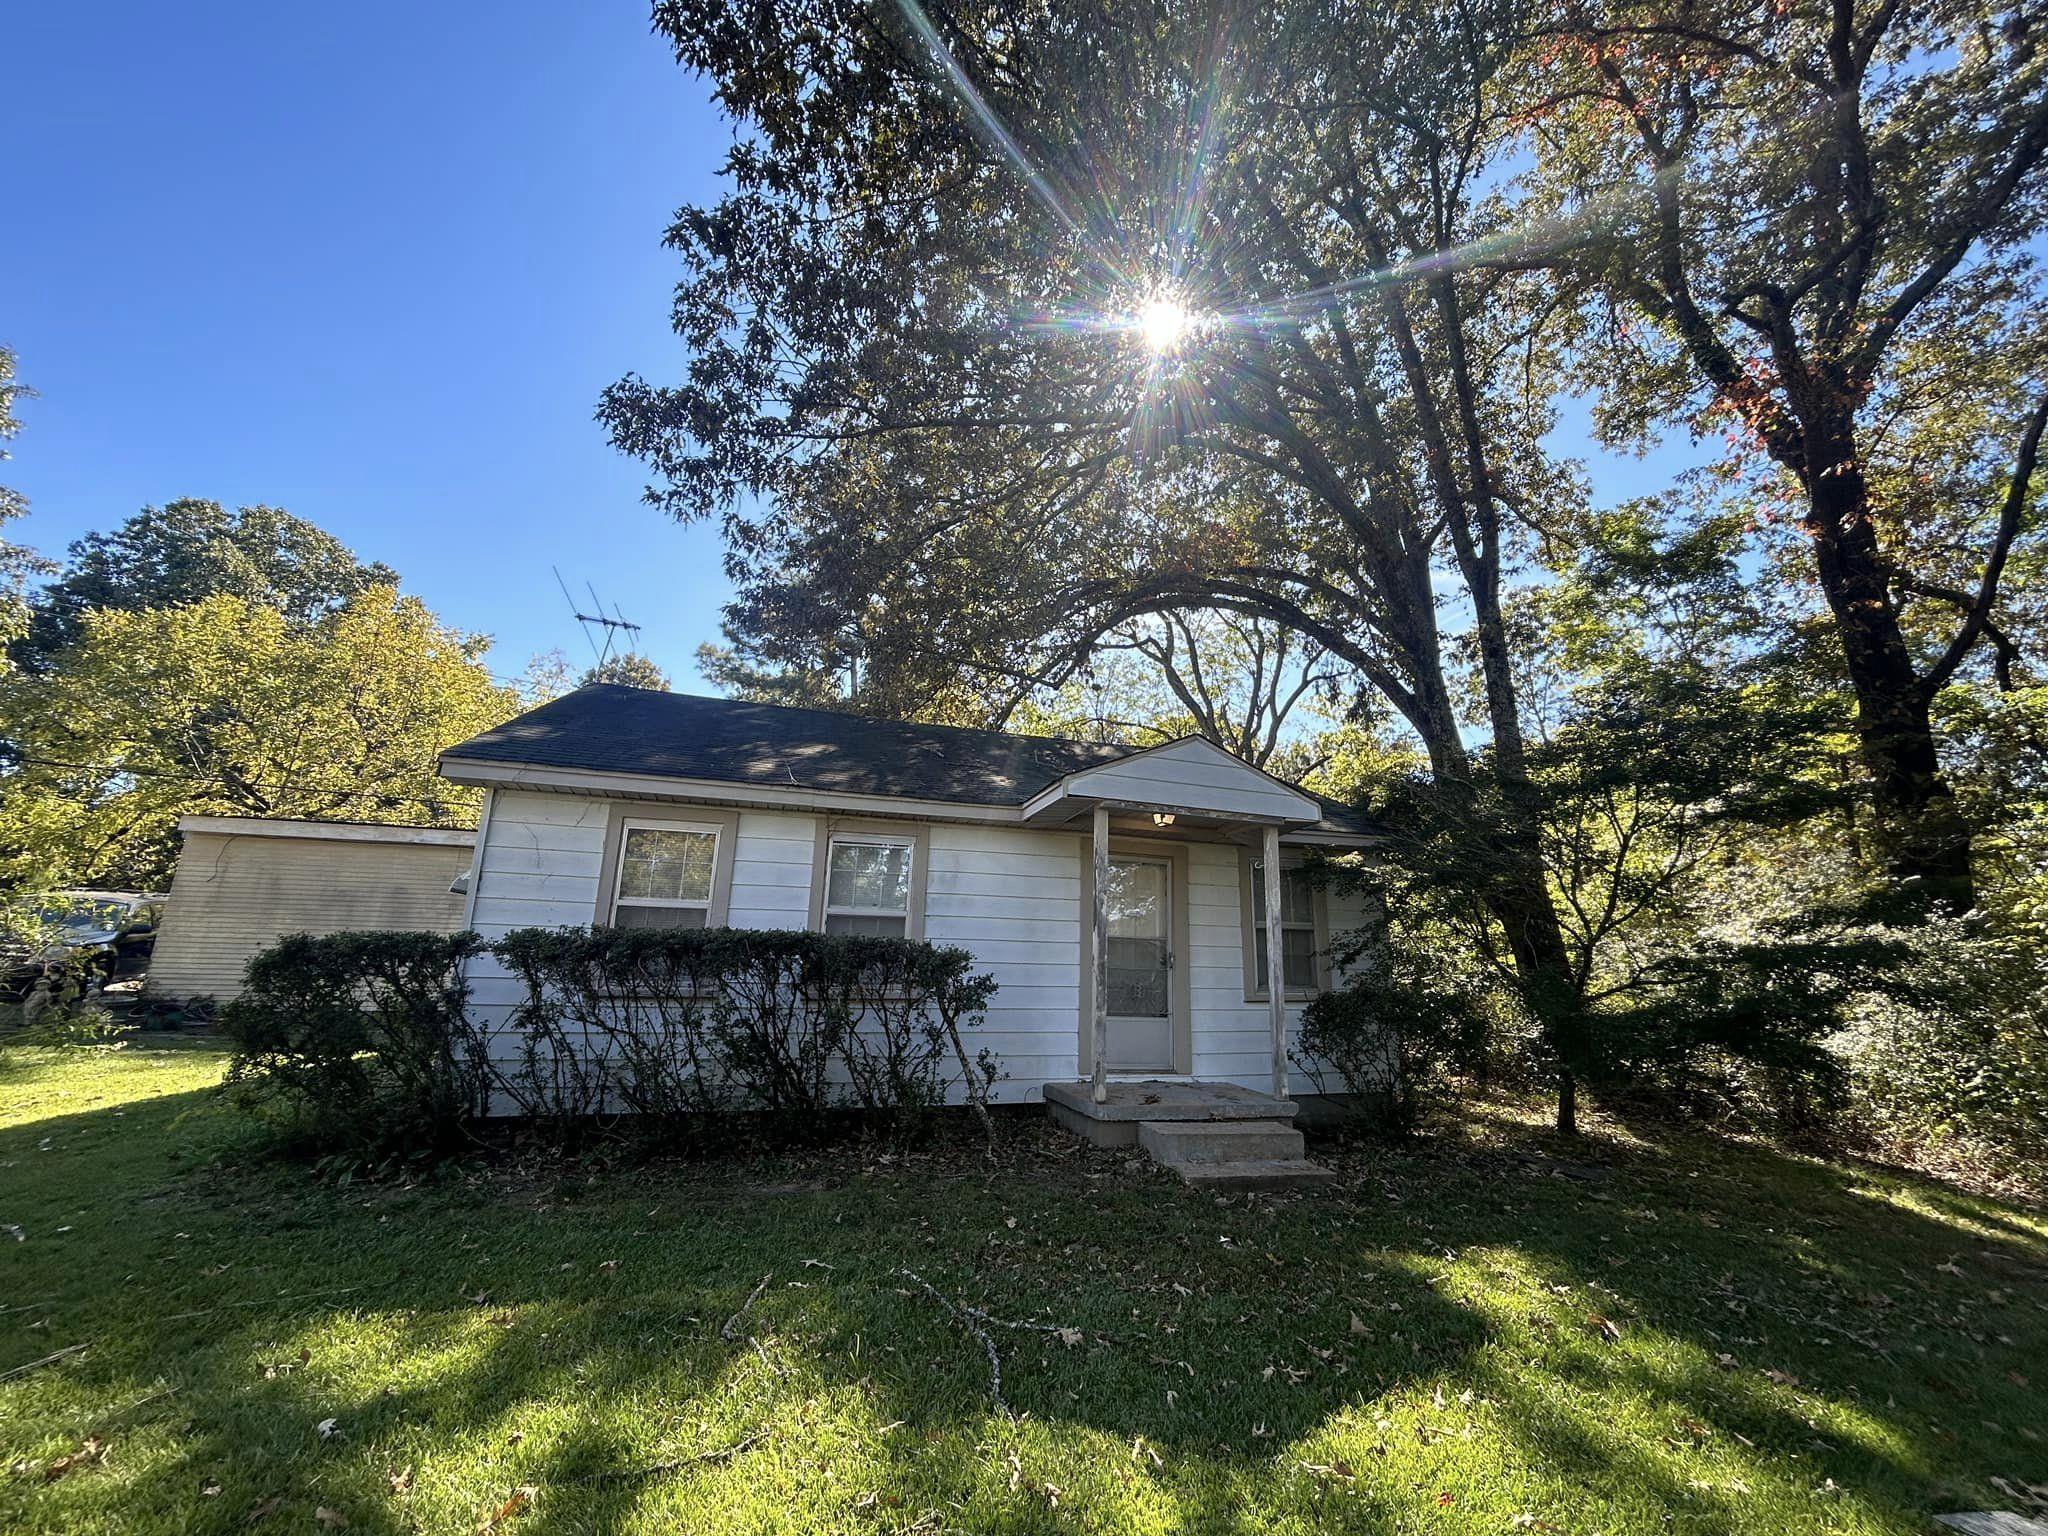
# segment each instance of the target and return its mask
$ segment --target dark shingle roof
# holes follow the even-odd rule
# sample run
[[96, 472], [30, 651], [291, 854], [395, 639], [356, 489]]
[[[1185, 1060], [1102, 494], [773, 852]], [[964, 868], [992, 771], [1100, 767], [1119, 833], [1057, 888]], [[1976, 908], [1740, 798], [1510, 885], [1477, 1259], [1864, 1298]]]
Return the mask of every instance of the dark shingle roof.
[[[444, 756], [461, 760], [610, 772], [972, 804], [1019, 805], [1071, 773], [1129, 756], [1139, 748], [875, 719], [839, 712], [665, 692], [612, 684], [590, 684], [452, 748]], [[1369, 833], [1375, 829], [1355, 813], [1325, 800], [1327, 829]]]

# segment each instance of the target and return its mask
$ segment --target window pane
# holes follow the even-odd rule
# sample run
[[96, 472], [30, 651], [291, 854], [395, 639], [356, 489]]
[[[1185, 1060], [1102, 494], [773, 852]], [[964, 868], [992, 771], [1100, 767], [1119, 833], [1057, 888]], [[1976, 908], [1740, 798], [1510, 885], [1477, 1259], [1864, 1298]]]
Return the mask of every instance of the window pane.
[[907, 918], [901, 916], [892, 916], [884, 914], [829, 914], [825, 920], [825, 933], [895, 937], [906, 937]]
[[1283, 963], [1284, 983], [1289, 988], [1308, 989], [1314, 987], [1316, 980], [1314, 957], [1315, 946], [1313, 928], [1283, 928]]
[[702, 907], [638, 906], [622, 902], [615, 908], [614, 925], [623, 928], [670, 929], [688, 928], [693, 929], [706, 926], [707, 913]]
[[1166, 946], [1162, 939], [1146, 937], [1121, 937], [1112, 933], [1107, 940], [1107, 1011], [1110, 1016], [1126, 1018], [1165, 1017], [1169, 1011], [1169, 976]]
[[1107, 931], [1112, 938], [1125, 937], [1163, 942], [1165, 936], [1167, 868], [1157, 863], [1112, 861], [1105, 896]]
[[708, 902], [711, 894], [716, 844], [715, 835], [707, 832], [641, 828], [627, 828], [621, 859], [619, 894], [622, 899], [635, 898]]
[[827, 907], [908, 912], [911, 848], [900, 844], [845, 842], [835, 840], [830, 846], [826, 898]]
[[1313, 922], [1313, 889], [1305, 870], [1282, 868], [1282, 914], [1284, 922], [1309, 924]]
[[[1318, 984], [1315, 960], [1314, 929], [1308, 926], [1283, 926], [1283, 982], [1287, 990], [1313, 990]], [[1267, 936], [1262, 926], [1254, 929], [1254, 943], [1256, 972], [1252, 980], [1254, 990], [1265, 991], [1267, 976]]]
[[[1286, 923], [1312, 924], [1313, 920], [1313, 887], [1304, 869], [1287, 867], [1283, 864], [1281, 886], [1282, 920]], [[1263, 921], [1265, 910], [1264, 872], [1262, 862], [1253, 862], [1253, 915], [1255, 921]]]

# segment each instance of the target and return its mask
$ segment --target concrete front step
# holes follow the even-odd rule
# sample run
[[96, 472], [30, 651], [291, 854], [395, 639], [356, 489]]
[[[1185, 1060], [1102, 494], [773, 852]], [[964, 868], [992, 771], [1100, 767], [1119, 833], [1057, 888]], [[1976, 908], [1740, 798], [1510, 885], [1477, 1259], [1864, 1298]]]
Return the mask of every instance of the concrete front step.
[[1138, 1146], [1166, 1165], [1231, 1163], [1249, 1160], [1300, 1160], [1305, 1142], [1302, 1133], [1278, 1119], [1212, 1122], [1179, 1121], [1139, 1123]]
[[1274, 1190], [1320, 1186], [1331, 1182], [1337, 1177], [1333, 1170], [1300, 1158], [1283, 1159], [1247, 1159], [1230, 1162], [1165, 1164], [1191, 1187], [1225, 1192]]
[[1121, 1079], [1107, 1083], [1105, 1101], [1096, 1104], [1088, 1081], [1049, 1082], [1042, 1089], [1049, 1113], [1063, 1127], [1098, 1146], [1134, 1146], [1141, 1122], [1229, 1123], [1242, 1121], [1289, 1122], [1298, 1111], [1295, 1103], [1237, 1085], [1193, 1080]]
[[1088, 1118], [1108, 1122], [1171, 1121], [1291, 1120], [1297, 1112], [1297, 1104], [1232, 1083], [1161, 1079], [1117, 1079], [1106, 1084], [1106, 1101], [1096, 1104], [1088, 1081], [1045, 1083], [1043, 1093], [1048, 1104], [1063, 1107]]

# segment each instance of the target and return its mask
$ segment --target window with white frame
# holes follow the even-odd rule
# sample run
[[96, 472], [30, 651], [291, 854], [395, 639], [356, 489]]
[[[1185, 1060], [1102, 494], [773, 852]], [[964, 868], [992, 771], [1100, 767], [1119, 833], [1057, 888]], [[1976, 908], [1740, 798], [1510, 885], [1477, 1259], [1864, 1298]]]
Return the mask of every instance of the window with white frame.
[[823, 899], [823, 928], [828, 933], [908, 937], [915, 841], [910, 837], [871, 833], [833, 833], [828, 844]]
[[702, 928], [709, 920], [718, 850], [718, 829], [708, 826], [627, 822], [622, 829], [613, 913], [615, 926], [634, 928]]
[[[1287, 992], [1310, 992], [1319, 986], [1315, 908], [1316, 891], [1303, 869], [1282, 864], [1281, 875], [1281, 914], [1283, 982]], [[1251, 868], [1249, 923], [1253, 942], [1254, 975], [1249, 979], [1251, 992], [1266, 994], [1268, 973], [1268, 937], [1266, 925], [1265, 873], [1262, 860], [1253, 860]]]

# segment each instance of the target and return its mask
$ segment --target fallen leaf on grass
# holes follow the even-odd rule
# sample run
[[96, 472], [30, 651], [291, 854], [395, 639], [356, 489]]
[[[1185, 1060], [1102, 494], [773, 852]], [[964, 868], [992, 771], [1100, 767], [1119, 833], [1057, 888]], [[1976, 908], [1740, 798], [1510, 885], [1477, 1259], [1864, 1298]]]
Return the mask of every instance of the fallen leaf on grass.
[[388, 1482], [391, 1491], [396, 1494], [405, 1494], [411, 1490], [413, 1475], [413, 1468], [408, 1466], [402, 1470], [388, 1474]]
[[315, 1425], [317, 1435], [322, 1439], [334, 1438], [339, 1433], [338, 1418], [326, 1418]]
[[1784, 1386], [1795, 1387], [1801, 1383], [1795, 1374], [1777, 1369], [1767, 1369], [1763, 1374], [1773, 1383]]
[[316, 1508], [314, 1516], [316, 1523], [328, 1529], [335, 1530], [347, 1529], [350, 1523], [347, 1517], [339, 1511], [326, 1506], [320, 1506]]
[[264, 1520], [279, 1509], [284, 1501], [282, 1495], [274, 1495], [252, 1507], [245, 1519], [245, 1524], [254, 1525]]
[[1346, 1481], [1355, 1480], [1356, 1473], [1348, 1464], [1340, 1459], [1328, 1465], [1305, 1462], [1297, 1462], [1302, 1469], [1318, 1477], [1338, 1479]]
[[1083, 1341], [1083, 1336], [1080, 1330], [1072, 1327], [1061, 1327], [1055, 1330], [1057, 1336], [1064, 1345], [1070, 1348], [1077, 1346]]
[[96, 1436], [88, 1436], [83, 1442], [79, 1450], [56, 1458], [44, 1468], [44, 1482], [53, 1482], [80, 1468], [96, 1464], [103, 1459], [107, 1444]]
[[514, 1489], [504, 1502], [484, 1516], [476, 1528], [478, 1532], [486, 1532], [515, 1516], [528, 1507], [536, 1491], [532, 1485], [524, 1485]]

